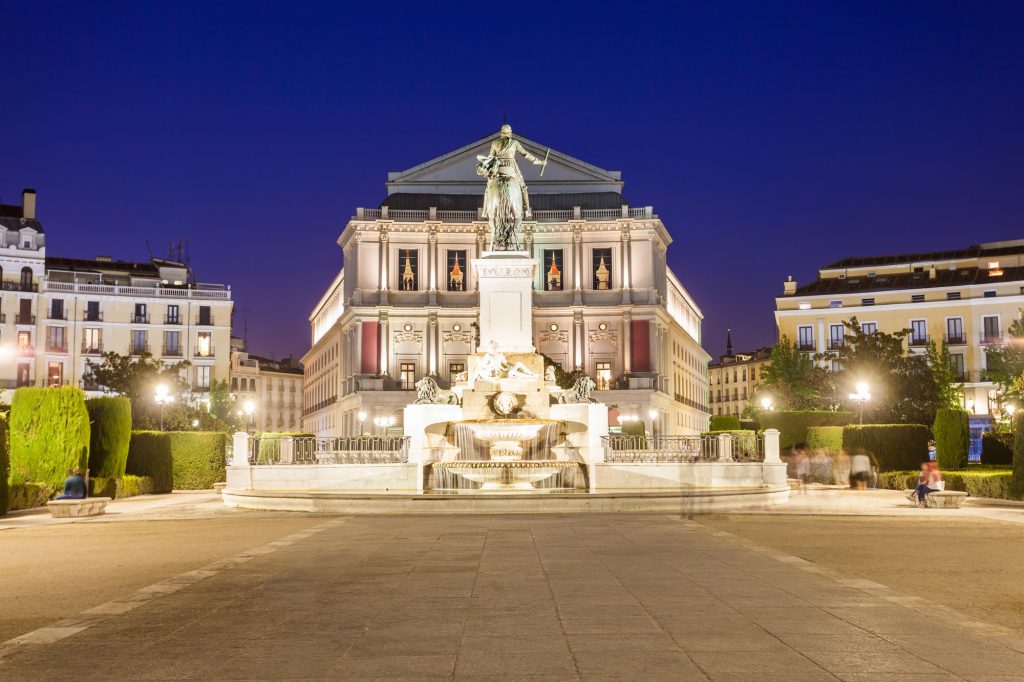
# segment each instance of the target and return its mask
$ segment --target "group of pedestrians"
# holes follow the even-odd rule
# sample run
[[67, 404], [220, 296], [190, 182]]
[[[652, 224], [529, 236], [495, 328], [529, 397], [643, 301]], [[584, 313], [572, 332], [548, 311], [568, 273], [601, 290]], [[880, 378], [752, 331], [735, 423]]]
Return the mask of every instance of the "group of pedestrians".
[[823, 448], [816, 449], [813, 453], [809, 453], [805, 443], [798, 443], [793, 449], [788, 459], [790, 476], [800, 481], [802, 487], [810, 483], [848, 486], [852, 489], [874, 488], [877, 481], [878, 468], [872, 458], [867, 453], [857, 452], [850, 456], [842, 449], [833, 457]]

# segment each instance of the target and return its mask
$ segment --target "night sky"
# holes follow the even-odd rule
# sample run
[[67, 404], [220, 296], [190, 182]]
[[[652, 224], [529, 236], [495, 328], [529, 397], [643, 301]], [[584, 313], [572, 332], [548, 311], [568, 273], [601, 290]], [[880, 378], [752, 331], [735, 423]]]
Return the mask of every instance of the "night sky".
[[669, 262], [705, 313], [705, 346], [713, 356], [723, 352], [726, 327], [731, 327], [738, 351], [774, 341], [773, 303], [788, 273], [806, 283], [820, 266], [839, 257], [951, 248], [1024, 236], [1024, 3], [673, 3], [645, 10], [632, 3], [429, 3], [1, 2], [0, 202], [18, 204], [22, 187], [36, 187], [50, 255], [145, 260], [148, 239], [154, 255], [166, 256], [168, 241], [187, 238], [199, 280], [232, 284], [238, 334], [246, 317], [253, 352], [301, 355], [308, 347], [308, 313], [342, 264], [336, 238], [356, 207], [380, 204], [387, 172], [407, 168], [489, 134], [506, 118], [525, 137], [623, 175], [630, 204], [653, 205], [675, 239]]

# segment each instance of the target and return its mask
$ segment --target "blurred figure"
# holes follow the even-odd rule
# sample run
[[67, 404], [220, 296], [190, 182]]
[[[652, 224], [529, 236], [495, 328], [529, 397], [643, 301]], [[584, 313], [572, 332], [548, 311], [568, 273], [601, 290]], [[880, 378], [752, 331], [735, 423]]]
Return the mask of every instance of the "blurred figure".
[[928, 455], [930, 461], [936, 461], [937, 458], [935, 442], [933, 439], [928, 442]]
[[818, 448], [815, 452], [810, 462], [811, 474], [811, 479], [815, 482], [827, 485], [832, 482], [833, 468], [832, 461], [825, 449]]
[[926, 462], [921, 464], [921, 470], [916, 491], [918, 502], [918, 507], [922, 508], [926, 507], [925, 500], [928, 493], [937, 492], [942, 489], [942, 479], [941, 474], [935, 462]]
[[794, 468], [797, 479], [800, 481], [800, 487], [802, 491], [810, 481], [810, 475], [811, 471], [810, 462], [806, 452], [806, 446], [802, 443], [798, 443], [794, 448]]
[[850, 473], [849, 480], [851, 489], [866, 489], [871, 478], [872, 472], [872, 465], [871, 460], [867, 454], [861, 450], [856, 452], [850, 459]]
[[845, 450], [841, 449], [834, 458], [833, 467], [834, 482], [838, 485], [848, 486], [850, 482], [851, 464], [850, 459]]
[[67, 477], [64, 483], [63, 492], [55, 499], [85, 499], [87, 490], [85, 481], [80, 470], [76, 469], [70, 469], [67, 473]]

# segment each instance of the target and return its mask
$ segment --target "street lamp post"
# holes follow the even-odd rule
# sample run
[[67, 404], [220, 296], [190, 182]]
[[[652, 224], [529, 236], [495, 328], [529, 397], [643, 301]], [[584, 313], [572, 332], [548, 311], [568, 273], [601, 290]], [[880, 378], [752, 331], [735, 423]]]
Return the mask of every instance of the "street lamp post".
[[864, 404], [871, 399], [868, 383], [864, 382], [858, 382], [856, 386], [856, 392], [849, 394], [849, 400], [859, 403], [859, 423], [863, 425], [863, 416]]
[[359, 431], [358, 435], [362, 436], [364, 432], [364, 423], [367, 417], [367, 413], [362, 410], [358, 412]]
[[773, 408], [773, 399], [769, 396], [763, 396], [760, 401], [762, 407], [764, 411], [771, 411]]
[[247, 400], [243, 406], [244, 412], [247, 418], [247, 431], [251, 430], [254, 424], [254, 418], [255, 404], [253, 400]]
[[164, 407], [174, 401], [174, 396], [170, 394], [168, 387], [164, 384], [158, 384], [155, 390], [154, 399], [159, 406], [160, 422], [160, 430], [164, 431]]
[[650, 419], [651, 423], [651, 432], [652, 436], [657, 436], [657, 421], [659, 414], [657, 410], [652, 408], [649, 411], [648, 415]]

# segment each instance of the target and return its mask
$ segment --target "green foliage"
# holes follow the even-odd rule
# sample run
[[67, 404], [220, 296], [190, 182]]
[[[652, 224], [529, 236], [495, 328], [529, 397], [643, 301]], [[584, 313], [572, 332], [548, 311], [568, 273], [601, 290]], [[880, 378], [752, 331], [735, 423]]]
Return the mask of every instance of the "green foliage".
[[0, 515], [4, 515], [8, 509], [9, 503], [9, 474], [10, 470], [9, 451], [9, 444], [7, 420], [6, 414], [0, 414]]
[[936, 451], [936, 460], [939, 467], [942, 471], [967, 468], [968, 456], [970, 446], [969, 423], [969, 416], [967, 412], [961, 409], [941, 408], [937, 410], [933, 429]]
[[764, 370], [764, 388], [774, 396], [778, 406], [792, 410], [835, 410], [838, 403], [835, 384], [829, 371], [816, 365], [811, 355], [801, 351], [787, 336], [783, 336], [772, 348], [771, 362]]
[[109, 477], [118, 478], [124, 475], [132, 429], [131, 404], [128, 399], [121, 397], [100, 397], [88, 400], [85, 404], [90, 418], [90, 443], [89, 472], [91, 477]]
[[842, 450], [843, 442], [843, 426], [809, 426], [807, 430], [806, 444], [808, 449], [812, 451], [823, 449], [827, 451], [830, 456], [835, 456]]
[[1012, 491], [1015, 499], [1019, 499], [1024, 493], [1024, 414], [1018, 413], [1013, 416], [1013, 432], [1014, 434], [1012, 472], [1013, 476]]
[[[910, 333], [910, 328], [891, 333], [877, 332], [866, 333], [854, 317], [843, 323], [846, 330], [843, 347], [818, 356], [825, 361], [837, 361], [842, 368], [834, 377], [844, 396], [852, 393], [859, 382], [866, 382], [873, 397], [864, 406], [864, 420], [872, 423], [911, 424], [932, 423], [937, 408], [949, 406], [940, 398], [940, 390], [926, 354], [910, 353], [906, 347], [906, 340]], [[860, 409], [853, 401], [846, 401], [849, 408]], [[948, 369], [948, 354], [944, 361]]]
[[[272, 463], [278, 460], [280, 449], [280, 443], [279, 439], [288, 437], [292, 438], [309, 437], [315, 437], [316, 434], [300, 432], [264, 432], [258, 435], [258, 440], [257, 463]], [[370, 439], [365, 439], [368, 447], [370, 444]]]
[[851, 423], [855, 420], [855, 416], [848, 412], [816, 411], [768, 411], [761, 414], [760, 423], [763, 430], [773, 428], [780, 431], [780, 448], [785, 449], [793, 447], [797, 443], [806, 442], [808, 437], [808, 428], [814, 426], [843, 426]]
[[89, 497], [109, 497], [113, 499], [118, 499], [153, 493], [153, 482], [152, 478], [130, 475], [126, 475], [118, 478], [99, 477], [89, 478]]
[[732, 415], [717, 415], [710, 418], [709, 432], [728, 431], [736, 431], [741, 429], [740, 419]]
[[740, 418], [740, 430], [749, 430], [758, 431], [762, 430], [759, 421], [754, 419], [746, 419]]
[[716, 437], [722, 435], [728, 434], [732, 436], [732, 453], [735, 458], [741, 461], [759, 459], [757, 439], [757, 432], [750, 430], [737, 429], [729, 430], [713, 431], [702, 433], [702, 436]]
[[926, 357], [935, 391], [936, 403], [938, 409], [944, 408], [959, 409], [963, 402], [963, 385], [952, 363], [950, 354], [945, 343], [937, 346], [933, 341], [929, 341], [926, 352]]
[[986, 373], [988, 378], [999, 385], [1002, 400], [1015, 401], [1019, 402], [1024, 401], [1024, 320], [1017, 318], [1011, 324], [1008, 330], [1011, 342], [988, 350], [986, 361]]
[[166, 436], [168, 432], [138, 431], [132, 431], [125, 473], [151, 479], [154, 493], [158, 494], [169, 493], [174, 489], [174, 472], [170, 442]]
[[209, 393], [209, 414], [224, 425], [222, 430], [232, 432], [244, 429], [244, 420], [234, 408], [229, 381], [225, 380], [215, 380], [211, 382]]
[[613, 449], [647, 449], [648, 445], [646, 435], [646, 427], [644, 422], [639, 420], [621, 423], [620, 431], [620, 435], [631, 437], [628, 441], [616, 443], [613, 439]]
[[225, 453], [228, 435], [218, 432], [165, 432], [135, 431], [132, 436], [127, 469], [129, 473], [153, 478], [154, 492], [168, 492], [172, 489], [185, 490], [207, 489], [225, 478]]
[[10, 425], [10, 446], [11, 484], [40, 483], [60, 489], [70, 469], [88, 469], [90, 436], [89, 416], [85, 406], [84, 394], [80, 389], [71, 387], [49, 388], [24, 387], [16, 390], [13, 397]]
[[161, 384], [166, 385], [172, 395], [179, 395], [187, 389], [181, 378], [182, 370], [191, 364], [185, 361], [169, 365], [147, 353], [134, 356], [109, 352], [103, 354], [103, 360], [99, 365], [87, 360], [82, 383], [99, 387], [106, 391], [126, 396], [131, 402], [133, 424], [135, 428], [155, 427], [159, 422], [159, 407], [154, 400], [156, 387]]
[[1013, 465], [1013, 436], [1012, 432], [1005, 431], [1003, 432], [985, 432], [982, 436], [982, 442], [981, 463], [991, 465]]
[[928, 443], [930, 436], [929, 428], [923, 425], [903, 424], [872, 424], [868, 425], [849, 425], [844, 428], [843, 437], [843, 447], [851, 456], [860, 452], [867, 454], [873, 458], [880, 472], [919, 469], [921, 462], [928, 461]]
[[[966, 470], [950, 472], [942, 472], [945, 490], [967, 492], [969, 496], [986, 498], [1014, 500], [1020, 498], [1012, 493], [1012, 473], [1005, 469]], [[879, 474], [877, 487], [882, 489], [905, 490], [916, 488], [920, 471], [892, 471]]]
[[11, 484], [9, 490], [8, 507], [9, 511], [37, 508], [45, 505], [47, 501], [57, 493], [57, 489], [48, 484], [27, 483]]
[[571, 389], [579, 378], [586, 376], [586, 372], [582, 369], [576, 369], [568, 372], [564, 370], [560, 364], [548, 356], [543, 355], [545, 370], [548, 365], [554, 367], [555, 371], [556, 382], [559, 387], [563, 389]]

